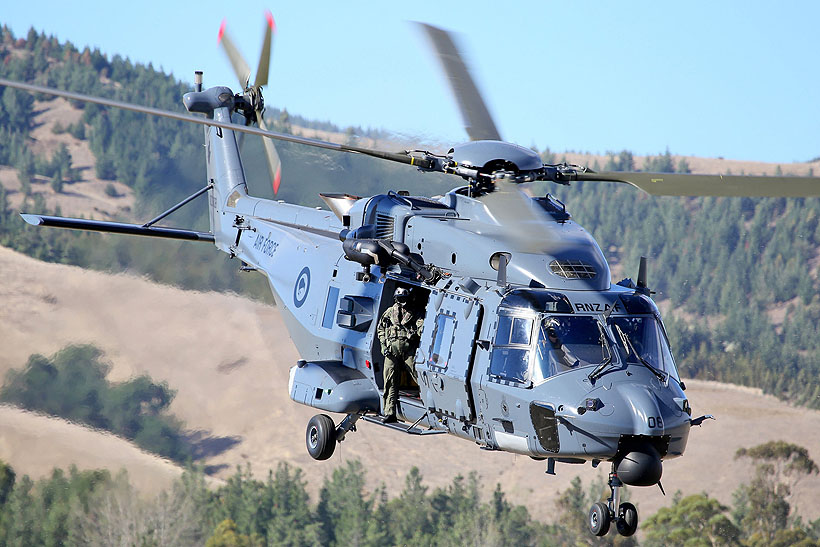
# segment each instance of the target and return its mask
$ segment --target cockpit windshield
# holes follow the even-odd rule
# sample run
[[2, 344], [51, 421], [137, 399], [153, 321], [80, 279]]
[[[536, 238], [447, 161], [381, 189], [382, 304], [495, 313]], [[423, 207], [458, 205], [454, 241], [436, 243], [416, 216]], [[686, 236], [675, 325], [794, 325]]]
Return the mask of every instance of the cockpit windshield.
[[598, 365], [612, 359], [612, 351], [603, 327], [596, 317], [589, 316], [546, 316], [541, 320], [536, 343], [533, 376], [535, 383], [561, 372], [591, 365]]
[[[634, 363], [641, 364], [638, 356], [651, 366], [669, 375], [679, 381], [679, 377], [666, 337], [658, 320], [654, 315], [642, 315], [640, 316], [611, 316], [608, 322], [615, 336], [616, 344], [622, 359], [628, 364]], [[621, 333], [627, 338], [629, 345], [622, 338]], [[629, 346], [631, 345], [635, 353]]]
[[[490, 360], [490, 377], [523, 385], [537, 384], [563, 372], [590, 367], [595, 367], [587, 376], [593, 381], [604, 374], [611, 365], [619, 366], [636, 364], [649, 369], [663, 382], [671, 377], [680, 382], [679, 377], [663, 326], [657, 314], [657, 309], [648, 297], [640, 295], [620, 295], [620, 306], [581, 307], [576, 303], [577, 311], [564, 294], [544, 290], [516, 289], [506, 294], [499, 310], [497, 328]], [[579, 314], [575, 311], [606, 312], [601, 315]]]

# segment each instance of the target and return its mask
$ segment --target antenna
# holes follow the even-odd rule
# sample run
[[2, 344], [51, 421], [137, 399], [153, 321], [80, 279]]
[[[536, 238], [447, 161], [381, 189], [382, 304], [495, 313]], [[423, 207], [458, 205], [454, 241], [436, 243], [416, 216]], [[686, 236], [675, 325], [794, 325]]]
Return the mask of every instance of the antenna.
[[641, 255], [640, 259], [638, 276], [637, 281], [637, 285], [638, 289], [646, 289], [647, 285], [647, 258]]
[[650, 297], [655, 292], [649, 289], [647, 283], [647, 258], [642, 256], [640, 259], [638, 276], [637, 281], [635, 288], [636, 292], [637, 292]]
[[507, 285], [507, 266], [509, 258], [509, 253], [499, 253], [498, 268], [497, 285], [502, 287]]

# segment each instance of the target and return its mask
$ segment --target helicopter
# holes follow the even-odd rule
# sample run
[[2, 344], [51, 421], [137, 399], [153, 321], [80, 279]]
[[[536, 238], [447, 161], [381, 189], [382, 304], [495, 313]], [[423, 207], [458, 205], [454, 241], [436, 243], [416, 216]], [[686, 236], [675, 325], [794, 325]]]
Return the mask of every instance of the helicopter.
[[[622, 536], [634, 535], [639, 524], [636, 506], [620, 500], [622, 485], [661, 487], [663, 462], [684, 455], [690, 430], [713, 416], [693, 417], [661, 317], [651, 295], [645, 259], [640, 262], [637, 278], [613, 283], [607, 259], [591, 235], [575, 222], [563, 203], [549, 194], [533, 197], [526, 193], [537, 181], [565, 185], [578, 181], [627, 183], [653, 195], [768, 196], [820, 196], [819, 178], [720, 176], [595, 171], [578, 165], [544, 163], [535, 152], [502, 139], [449, 32], [422, 24], [447, 74], [463, 116], [470, 140], [439, 155], [422, 149], [391, 152], [269, 131], [264, 120], [263, 87], [267, 85], [273, 21], [268, 18], [260, 61], [251, 86], [250, 70], [222, 26], [221, 40], [243, 89], [238, 94], [223, 85], [204, 89], [202, 72], [196, 74], [195, 89], [182, 97], [188, 115], [0, 79], [2, 85], [204, 125], [207, 178], [205, 187], [143, 225], [27, 214], [22, 217], [29, 224], [205, 242], [239, 260], [242, 269], [264, 274], [301, 359], [289, 369], [288, 389], [291, 400], [321, 410], [306, 426], [306, 448], [315, 460], [326, 460], [362, 421], [411, 435], [451, 434], [486, 450], [511, 452], [546, 461], [546, 472], [554, 475], [556, 464], [610, 463], [608, 500], [591, 506], [587, 521], [592, 534], [605, 536], [613, 523]], [[448, 174], [460, 184], [442, 197], [414, 196], [400, 190], [367, 197], [323, 192], [326, 211], [250, 196], [240, 151], [241, 134], [262, 136], [275, 194], [281, 181], [282, 167], [272, 141], [279, 140], [401, 163], [421, 171]], [[380, 319], [405, 290], [424, 319], [415, 353], [413, 377], [404, 378], [397, 406], [398, 423], [383, 423], [384, 351], [375, 333]], [[160, 221], [203, 194], [207, 195], [210, 232], [157, 226]], [[327, 412], [342, 415], [337, 423]]]

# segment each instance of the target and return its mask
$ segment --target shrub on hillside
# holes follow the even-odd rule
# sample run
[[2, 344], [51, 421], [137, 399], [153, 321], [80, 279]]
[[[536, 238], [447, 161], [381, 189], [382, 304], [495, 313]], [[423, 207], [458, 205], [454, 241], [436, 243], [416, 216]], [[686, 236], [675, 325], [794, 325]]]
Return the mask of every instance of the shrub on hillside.
[[140, 447], [177, 461], [188, 461], [191, 456], [190, 448], [183, 438], [181, 421], [165, 413], [176, 393], [165, 382], [155, 383], [146, 374], [121, 383], [111, 384], [106, 379], [110, 367], [101, 360], [103, 352], [91, 345], [70, 345], [49, 357], [36, 354], [30, 357], [23, 371], [10, 370], [0, 393], [0, 401], [15, 404], [27, 409], [42, 412], [109, 431], [133, 441]]

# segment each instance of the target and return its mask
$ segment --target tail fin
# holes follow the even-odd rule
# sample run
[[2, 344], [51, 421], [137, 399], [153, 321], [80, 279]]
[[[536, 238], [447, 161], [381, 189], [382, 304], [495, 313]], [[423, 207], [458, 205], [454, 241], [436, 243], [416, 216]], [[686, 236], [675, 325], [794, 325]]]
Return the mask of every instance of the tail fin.
[[[211, 232], [215, 235], [215, 246], [228, 253], [236, 231], [236, 217], [244, 213], [252, 214], [253, 204], [248, 197], [246, 180], [240, 156], [236, 137], [233, 131], [208, 125], [205, 129], [205, 144], [208, 182], [213, 185], [209, 198]], [[230, 123], [235, 99], [230, 88], [220, 86], [199, 92], [188, 92], [183, 99], [183, 103], [190, 112], [199, 112], [216, 121]]]

